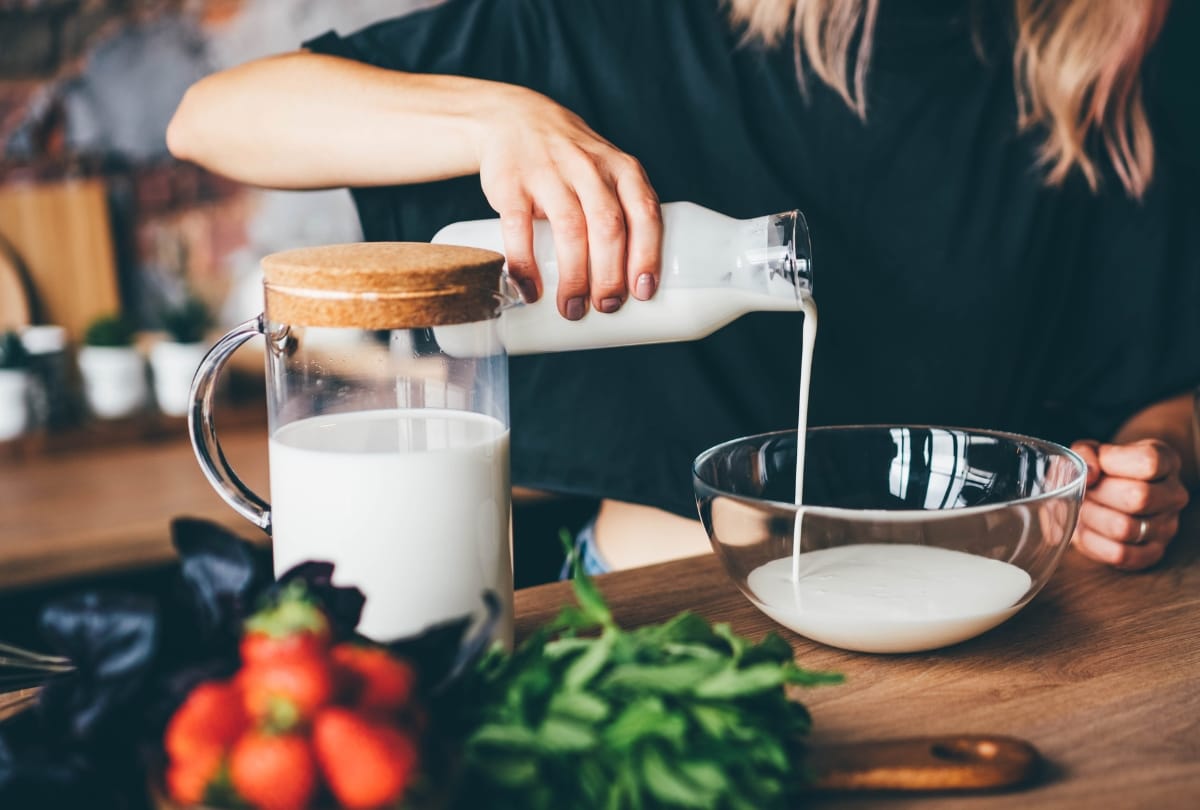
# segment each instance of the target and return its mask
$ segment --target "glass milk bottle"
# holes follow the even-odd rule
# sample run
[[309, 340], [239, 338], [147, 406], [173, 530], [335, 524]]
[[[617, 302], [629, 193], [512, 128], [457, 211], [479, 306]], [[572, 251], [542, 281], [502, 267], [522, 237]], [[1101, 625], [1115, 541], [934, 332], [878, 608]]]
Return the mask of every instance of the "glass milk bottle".
[[[509, 354], [525, 354], [701, 339], [750, 311], [800, 311], [812, 288], [811, 249], [806, 222], [798, 210], [740, 221], [686, 201], [662, 205], [663, 228], [662, 273], [658, 291], [649, 302], [631, 299], [614, 314], [591, 311], [580, 321], [567, 321], [557, 311], [555, 295], [558, 275], [554, 245], [549, 223], [543, 220], [534, 223], [534, 256], [543, 279], [544, 295], [536, 303], [508, 309], [501, 318], [504, 343]], [[503, 252], [503, 240], [498, 219], [454, 223], [444, 228], [433, 238], [435, 243], [475, 246]], [[444, 347], [454, 352], [467, 350], [439, 336]]]
[[[366, 243], [291, 250], [264, 258], [265, 309], [263, 315], [234, 329], [214, 346], [196, 374], [189, 422], [195, 451], [208, 480], [233, 509], [271, 534], [276, 575], [308, 559], [335, 563], [334, 582], [359, 587], [367, 598], [358, 632], [382, 642], [408, 636], [439, 622], [484, 613], [484, 592], [495, 592], [503, 606], [496, 636], [511, 644], [510, 506], [507, 359], [497, 331], [498, 316], [513, 298], [502, 290], [502, 255], [478, 249], [406, 243]], [[214, 425], [213, 390], [220, 368], [238, 346], [257, 335], [265, 336], [271, 500], [269, 504], [242, 484], [223, 457]], [[433, 328], [446, 328], [471, 351], [455, 357], [442, 352], [432, 337]]]

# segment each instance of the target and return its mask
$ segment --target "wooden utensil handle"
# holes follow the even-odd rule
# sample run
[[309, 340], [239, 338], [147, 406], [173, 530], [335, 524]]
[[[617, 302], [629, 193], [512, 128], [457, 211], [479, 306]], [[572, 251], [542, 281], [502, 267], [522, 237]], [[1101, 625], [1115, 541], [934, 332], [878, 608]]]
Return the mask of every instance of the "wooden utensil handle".
[[1028, 743], [1014, 738], [990, 735], [954, 735], [812, 747], [808, 753], [808, 764], [815, 777], [812, 789], [828, 791], [928, 791], [985, 790], [1015, 787], [1029, 782], [1035, 774], [1040, 758], [1035, 748]]

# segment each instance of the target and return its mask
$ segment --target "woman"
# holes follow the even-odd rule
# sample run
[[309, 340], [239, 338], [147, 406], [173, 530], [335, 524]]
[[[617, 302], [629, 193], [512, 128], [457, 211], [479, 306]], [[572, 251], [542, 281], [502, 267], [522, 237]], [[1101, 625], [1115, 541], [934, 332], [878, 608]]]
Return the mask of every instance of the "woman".
[[[1082, 553], [1120, 568], [1139, 569], [1157, 563], [1173, 535], [1195, 474], [1189, 392], [1200, 380], [1200, 216], [1180, 174], [1153, 140], [1142, 79], [1149, 52], [1168, 20], [1166, 1], [1016, 0], [1010, 4], [876, 0], [455, 0], [344, 38], [327, 33], [298, 53], [255, 62], [202, 80], [188, 92], [167, 134], [172, 152], [245, 182], [284, 188], [353, 187], [367, 239], [427, 239], [446, 222], [500, 214], [509, 266], [531, 300], [544, 293], [532, 258], [531, 220], [545, 216], [555, 233], [561, 277], [556, 304], [565, 318], [599, 317], [654, 295], [661, 235], [657, 200], [690, 200], [740, 218], [798, 206], [815, 233], [821, 325], [812, 386], [811, 423], [913, 422], [986, 426], [1070, 441], [1089, 463], [1091, 484], [1075, 541]], [[692, 506], [688, 463], [704, 447], [740, 435], [795, 425], [800, 323], [789, 315], [758, 314], [695, 343], [517, 359], [512, 364], [513, 472], [517, 485], [605, 498], [594, 525], [598, 565], [628, 566], [708, 548]]]

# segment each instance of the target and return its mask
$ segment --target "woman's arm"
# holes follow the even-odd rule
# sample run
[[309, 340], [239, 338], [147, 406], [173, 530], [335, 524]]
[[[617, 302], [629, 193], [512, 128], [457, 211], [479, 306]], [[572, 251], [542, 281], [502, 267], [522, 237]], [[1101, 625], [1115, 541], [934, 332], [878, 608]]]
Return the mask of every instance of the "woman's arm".
[[296, 189], [417, 183], [473, 174], [479, 171], [478, 143], [489, 122], [537, 94], [511, 85], [460, 77], [398, 73], [331, 56], [300, 52], [251, 62], [204, 78], [188, 89], [167, 130], [168, 147], [176, 157], [192, 161], [238, 181], [261, 186]]
[[1109, 444], [1083, 440], [1072, 447], [1086, 460], [1089, 470], [1088, 490], [1074, 537], [1075, 546], [1088, 556], [1124, 569], [1144, 569], [1158, 562], [1179, 529], [1179, 514], [1188, 503], [1188, 490], [1197, 488], [1197, 442], [1193, 394], [1184, 394], [1155, 404], [1134, 415], [1117, 432]]
[[479, 173], [484, 194], [501, 218], [509, 269], [529, 301], [541, 296], [540, 282], [533, 256], [532, 220], [548, 218], [555, 238], [559, 268], [558, 307], [571, 320], [583, 317], [589, 304], [607, 313], [618, 309], [631, 291], [639, 300], [649, 298], [657, 287], [660, 261], [661, 225], [658, 201], [640, 164], [592, 131], [579, 117], [539, 93], [512, 85], [464, 77], [405, 73], [372, 67], [342, 58], [302, 52], [260, 60], [207, 77], [188, 90], [167, 131], [171, 153], [242, 182], [278, 188], [312, 188], [411, 184]]

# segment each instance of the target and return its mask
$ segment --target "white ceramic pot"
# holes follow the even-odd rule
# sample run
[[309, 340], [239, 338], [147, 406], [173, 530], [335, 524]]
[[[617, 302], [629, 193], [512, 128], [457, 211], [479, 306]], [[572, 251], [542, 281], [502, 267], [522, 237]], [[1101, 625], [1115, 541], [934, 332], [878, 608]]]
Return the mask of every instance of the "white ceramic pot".
[[14, 439], [24, 433], [29, 423], [29, 375], [24, 369], [0, 369], [0, 442]]
[[78, 361], [88, 405], [94, 415], [103, 419], [114, 419], [129, 416], [140, 410], [147, 400], [148, 388], [144, 361], [140, 353], [133, 347], [110, 347], [84, 346], [79, 353]]
[[150, 352], [150, 363], [156, 400], [162, 412], [171, 416], [185, 416], [190, 406], [190, 391], [192, 379], [208, 349], [205, 343], [193, 343], [183, 344], [167, 341], [154, 344]]

